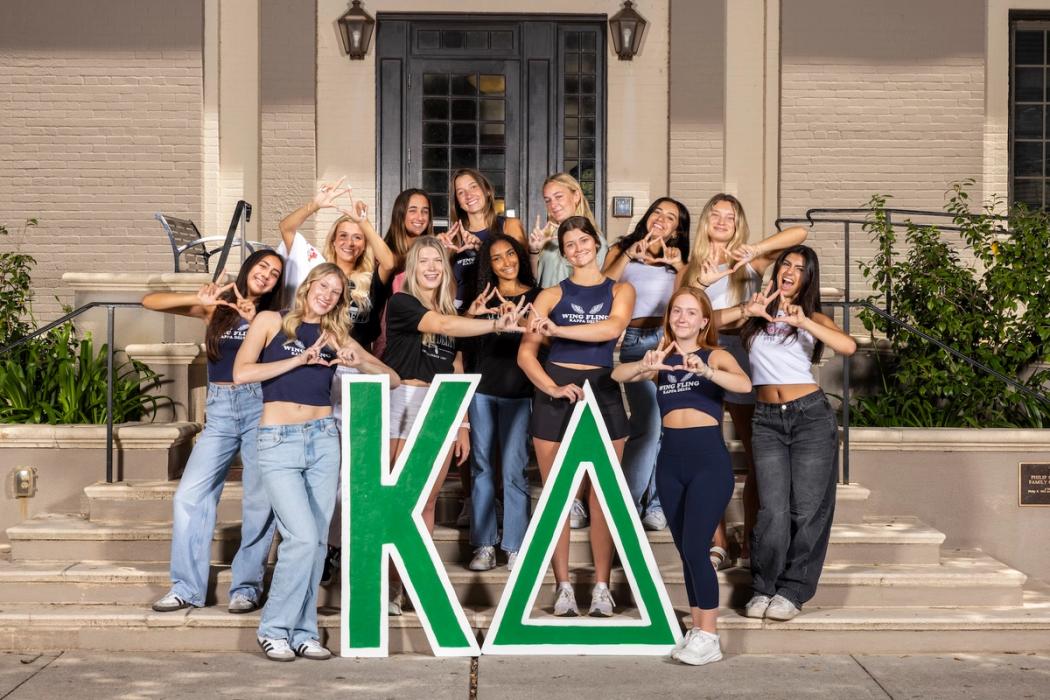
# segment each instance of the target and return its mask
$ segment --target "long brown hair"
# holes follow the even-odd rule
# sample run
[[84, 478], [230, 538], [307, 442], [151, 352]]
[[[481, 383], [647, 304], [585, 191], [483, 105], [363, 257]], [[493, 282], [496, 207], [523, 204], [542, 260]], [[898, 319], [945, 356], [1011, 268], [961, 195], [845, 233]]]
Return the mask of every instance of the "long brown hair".
[[319, 321], [321, 332], [328, 334], [328, 346], [335, 348], [344, 347], [350, 337], [349, 302], [349, 284], [345, 275], [338, 266], [333, 263], [325, 262], [312, 269], [296, 291], [291, 309], [284, 317], [282, 324], [282, 331], [288, 340], [294, 341], [299, 327], [306, 312], [307, 296], [311, 286], [319, 279], [328, 275], [336, 274], [342, 282], [343, 290], [339, 300]]
[[[280, 261], [281, 272], [272, 289], [255, 300], [256, 311], [273, 310], [277, 308], [282, 286], [284, 270], [284, 261], [274, 250], [264, 249], [255, 252], [245, 259], [240, 268], [235, 284], [242, 297], [248, 298], [249, 294], [247, 279], [253, 268], [264, 258], [272, 257]], [[235, 309], [222, 305], [217, 305], [214, 309], [206, 329], [205, 344], [208, 361], [217, 362], [221, 359], [220, 345], [221, 336], [236, 326], [241, 318]], [[219, 296], [225, 301], [235, 303], [237, 298], [231, 289]]]
[[709, 298], [702, 290], [689, 286], [681, 286], [671, 296], [666, 307], [663, 326], [664, 338], [668, 340], [675, 340], [670, 321], [670, 314], [675, 299], [681, 296], [690, 296], [698, 302], [702, 314], [708, 321], [698, 334], [697, 343], [700, 348], [713, 349], [718, 348], [718, 332], [713, 320], [713, 309]]
[[468, 176], [475, 180], [482, 192], [485, 200], [483, 215], [486, 229], [492, 231], [497, 218], [497, 213], [495, 203], [495, 190], [490, 181], [480, 172], [471, 168], [462, 168], [455, 171], [450, 178], [449, 193], [449, 226], [459, 221], [464, 230], [469, 230], [469, 215], [460, 205], [456, 196], [456, 180], [463, 176]]
[[420, 236], [433, 236], [433, 206], [429, 196], [424, 190], [416, 188], [409, 188], [398, 194], [392, 207], [390, 222], [385, 235], [385, 241], [395, 254], [397, 259], [398, 271], [402, 270], [407, 253], [414, 239], [409, 234], [405, 226], [405, 221], [412, 196], [421, 195], [425, 200], [429, 211], [427, 230]]

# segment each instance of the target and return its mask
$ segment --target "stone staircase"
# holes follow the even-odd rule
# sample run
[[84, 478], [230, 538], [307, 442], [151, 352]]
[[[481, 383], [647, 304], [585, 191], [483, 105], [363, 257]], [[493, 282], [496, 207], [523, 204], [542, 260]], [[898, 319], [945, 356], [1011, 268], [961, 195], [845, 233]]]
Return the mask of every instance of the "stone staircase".
[[[944, 549], [944, 534], [911, 517], [868, 514], [868, 489], [852, 484], [840, 486], [828, 557], [816, 598], [790, 623], [767, 623], [742, 617], [737, 611], [749, 597], [749, 571], [736, 567], [719, 572], [724, 609], [720, 621], [725, 649], [731, 652], [768, 653], [971, 651], [1024, 651], [1050, 648], [1050, 588], [977, 551]], [[171, 504], [177, 481], [95, 484], [84, 489], [83, 513], [44, 515], [7, 529], [11, 549], [0, 567], [0, 649], [17, 651], [73, 649], [254, 651], [258, 614], [230, 615], [226, 611], [230, 561], [238, 546], [240, 482], [229, 481], [220, 503], [212, 547], [212, 592], [217, 606], [159, 615], [148, 606], [168, 590]], [[464, 566], [471, 553], [467, 531], [439, 524], [433, 538], [470, 623], [483, 635], [509, 575], [505, 567], [475, 573]], [[684, 617], [687, 607], [682, 570], [668, 531], [646, 533], [673, 605]], [[418, 617], [411, 612], [390, 620], [391, 652], [430, 652]], [[572, 531], [570, 559], [581, 605], [587, 604], [592, 577], [587, 529]], [[322, 589], [320, 622], [330, 647], [338, 650], [340, 587], [335, 583]], [[459, 485], [447, 482], [439, 502], [439, 521], [449, 523], [458, 511]], [[636, 615], [623, 571], [614, 568], [611, 586], [624, 615]], [[727, 513], [732, 540], [739, 533], [741, 515], [740, 484]]]

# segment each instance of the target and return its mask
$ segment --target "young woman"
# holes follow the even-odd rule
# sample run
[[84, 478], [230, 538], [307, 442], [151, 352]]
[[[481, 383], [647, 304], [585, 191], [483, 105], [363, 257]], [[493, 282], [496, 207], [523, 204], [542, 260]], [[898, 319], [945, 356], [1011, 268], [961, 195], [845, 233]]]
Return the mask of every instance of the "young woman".
[[569, 217], [580, 216], [586, 217], [599, 236], [599, 246], [597, 254], [597, 263], [600, 269], [604, 264], [608, 248], [580, 184], [575, 178], [566, 173], [556, 173], [545, 180], [542, 188], [548, 219], [547, 225], [541, 225], [541, 218], [537, 217], [535, 226], [528, 239], [528, 245], [538, 283], [541, 288], [554, 287], [571, 275], [572, 267], [561, 254], [556, 235], [559, 226]]
[[[708, 200], [701, 213], [697, 233], [686, 269], [680, 274], [679, 283], [700, 288], [706, 292], [715, 310], [727, 308], [749, 299], [757, 292], [764, 274], [782, 249], [803, 243], [808, 233], [801, 227], [792, 227], [772, 235], [754, 245], [749, 244], [749, 227], [744, 210], [739, 200], [731, 194], [719, 193]], [[726, 391], [726, 407], [732, 418], [735, 435], [742, 442], [747, 469], [743, 495], [744, 515], [744, 534], [741, 545], [741, 558], [746, 565], [749, 555], [749, 543], [758, 507], [758, 495], [755, 483], [751, 430], [755, 399], [754, 392], [739, 393]], [[734, 356], [744, 372], [751, 374], [747, 354], [740, 341], [740, 324], [735, 322], [719, 329], [720, 344]], [[719, 525], [711, 552], [712, 563], [719, 569], [728, 558], [728, 544], [724, 522]]]
[[449, 200], [451, 204], [449, 214], [450, 225], [448, 231], [440, 237], [453, 254], [453, 272], [456, 282], [456, 307], [460, 308], [465, 300], [471, 300], [478, 293], [476, 264], [478, 248], [492, 235], [504, 233], [524, 245], [526, 240], [525, 233], [518, 219], [509, 219], [497, 213], [494, 189], [488, 179], [475, 169], [465, 168], [454, 172], [450, 179]]
[[[525, 472], [527, 464], [527, 431], [531, 405], [532, 385], [516, 363], [521, 335], [485, 335], [472, 345], [475, 371], [482, 377], [469, 409], [470, 431], [473, 457], [471, 499], [471, 543], [476, 549], [468, 568], [474, 570], [489, 570], [496, 566], [497, 523], [496, 500], [497, 469], [501, 464], [503, 481], [503, 514], [501, 547], [506, 554], [508, 569], [512, 569], [528, 523], [530, 498]], [[539, 292], [528, 264], [526, 250], [518, 240], [502, 234], [493, 234], [481, 247], [478, 257], [478, 283], [482, 291], [466, 311], [468, 317], [494, 318], [506, 309], [533, 302]]]
[[236, 383], [262, 382], [263, 409], [258, 431], [258, 459], [263, 485], [273, 507], [281, 537], [277, 563], [258, 629], [258, 640], [268, 659], [291, 662], [297, 655], [322, 661], [332, 655], [318, 640], [316, 600], [325, 554], [325, 541], [336, 498], [340, 462], [339, 431], [332, 413], [331, 385], [336, 363], [369, 373], [388, 373], [394, 386], [399, 379], [350, 337], [348, 281], [336, 264], [325, 263], [313, 269], [297, 290], [292, 309], [284, 316], [275, 312], [259, 313], [251, 325], [234, 362], [233, 376]]
[[765, 292], [731, 309], [722, 310], [723, 321], [747, 318], [740, 338], [748, 350], [757, 397], [752, 436], [760, 507], [751, 542], [751, 563], [753, 595], [744, 612], [749, 617], [782, 620], [792, 619], [815, 593], [825, 557], [833, 517], [838, 469], [838, 430], [834, 412], [813, 376], [811, 364], [819, 359], [825, 345], [842, 355], [854, 354], [856, 342], [821, 312], [819, 266], [815, 252], [805, 245], [787, 247], [775, 261], [772, 281]]
[[[521, 332], [518, 322], [526, 310], [524, 301], [495, 318], [477, 319], [458, 316], [454, 304], [454, 281], [444, 246], [436, 237], [422, 236], [413, 243], [407, 254], [405, 283], [402, 291], [393, 295], [388, 303], [386, 315], [387, 343], [384, 359], [401, 378], [401, 385], [390, 394], [390, 463], [396, 462], [415, 421], [429, 386], [436, 375], [462, 371], [462, 357], [457, 348], [455, 338], [472, 337], [501, 332]], [[422, 514], [429, 531], [433, 531], [436, 502], [452, 459], [462, 466], [470, 453], [469, 422], [460, 426], [453, 452], [444, 465]], [[391, 585], [389, 613], [400, 615], [403, 593], [399, 582]]]
[[141, 302], [145, 308], [197, 317], [206, 323], [208, 383], [205, 427], [194, 446], [174, 497], [170, 572], [173, 588], [152, 606], [155, 611], [164, 612], [205, 605], [209, 575], [210, 549], [216, 518], [216, 510], [233, 457], [241, 451], [243, 489], [241, 542], [231, 567], [232, 577], [228, 608], [231, 613], [247, 613], [258, 608], [262, 593], [264, 572], [275, 525], [269, 501], [262, 486], [256, 456], [256, 432], [263, 406], [259, 384], [233, 385], [232, 363], [255, 314], [276, 307], [280, 292], [283, 262], [272, 250], [260, 250], [247, 257], [235, 282], [222, 286], [206, 283], [196, 294], [159, 292], [146, 295]]
[[[622, 456], [628, 425], [619, 385], [610, 377], [615, 343], [629, 323], [635, 301], [635, 290], [629, 283], [613, 281], [601, 272], [597, 258], [600, 236], [589, 220], [581, 215], [564, 220], [558, 230], [559, 250], [572, 267], [571, 278], [541, 292], [533, 305], [534, 315], [518, 352], [519, 364], [536, 388], [530, 425], [538, 465], [543, 479], [548, 478], [561, 439], [570, 419], [574, 403], [583, 398], [583, 384], [590, 381], [618, 459]], [[595, 584], [591, 598], [590, 615], [611, 616], [615, 606], [608, 587], [613, 551], [612, 538], [592, 488], [589, 495], [591, 510], [590, 542], [595, 564]], [[560, 616], [578, 615], [574, 592], [568, 576], [569, 531], [562, 528], [552, 562], [557, 584], [554, 614]], [[546, 363], [539, 361], [540, 346], [546, 338], [551, 341]]]
[[[662, 197], [653, 202], [631, 233], [610, 247], [604, 271], [613, 280], [630, 282], [637, 292], [632, 318], [621, 342], [620, 362], [635, 362], [657, 347], [664, 336], [662, 328], [666, 306], [675, 288], [676, 276], [688, 258], [690, 217], [685, 205], [669, 197]], [[667, 523], [655, 485], [655, 463], [660, 441], [661, 424], [655, 385], [651, 382], [633, 382], [624, 386], [630, 414], [630, 432], [625, 445], [622, 463], [625, 476], [644, 527], [650, 530], [662, 530]]]
[[619, 365], [612, 377], [621, 382], [655, 382], [663, 429], [656, 469], [656, 482], [676, 547], [682, 559], [693, 626], [672, 652], [672, 657], [685, 664], [700, 665], [722, 659], [717, 627], [719, 592], [717, 576], [708, 559], [708, 545], [732, 495], [735, 482], [730, 458], [724, 443], [721, 426], [723, 393], [727, 390], [746, 392], [752, 384], [729, 353], [719, 348], [709, 299], [697, 288], [681, 287], [670, 299], [664, 321], [665, 337], [673, 340], [660, 349], [647, 351], [641, 360]]

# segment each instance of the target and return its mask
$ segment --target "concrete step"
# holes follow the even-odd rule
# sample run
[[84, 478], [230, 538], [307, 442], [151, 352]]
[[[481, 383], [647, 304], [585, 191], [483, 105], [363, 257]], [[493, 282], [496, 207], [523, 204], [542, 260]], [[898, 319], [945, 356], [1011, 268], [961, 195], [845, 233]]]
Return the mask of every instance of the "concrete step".
[[[1025, 587], [1023, 603], [1015, 606], [967, 607], [871, 607], [825, 608], [810, 605], [791, 622], [769, 622], [742, 617], [737, 609], [724, 608], [719, 615], [719, 626], [724, 650], [729, 654], [840, 653], [843, 649], [867, 654], [1015, 652], [1050, 651], [1050, 587], [1034, 582]], [[73, 650], [258, 652], [255, 636], [260, 614], [232, 615], [217, 607], [186, 610], [163, 614], [123, 605], [43, 605], [36, 603], [0, 603], [0, 650], [15, 652], [44, 652]], [[408, 610], [402, 617], [389, 617], [391, 653], [430, 653], [418, 616]], [[339, 614], [331, 608], [320, 608], [318, 623], [329, 649], [339, 652]], [[494, 608], [468, 608], [465, 615], [480, 639], [489, 626]], [[621, 614], [626, 618], [637, 618], [636, 610], [624, 609]], [[685, 609], [676, 606], [676, 611], [688, 625]]]
[[[1025, 576], [978, 551], [952, 550], [936, 566], [827, 564], [812, 605], [821, 607], [994, 606], [1020, 605]], [[170, 582], [167, 563], [95, 562], [39, 562], [0, 562], [0, 600], [19, 604], [128, 605], [145, 608], [169, 590]], [[463, 604], [477, 608], [495, 607], [510, 575], [505, 566], [486, 572], [472, 572], [462, 564], [445, 563], [451, 582]], [[750, 595], [750, 572], [739, 567], [718, 572], [722, 599], [729, 607], [743, 607]], [[682, 569], [678, 564], [661, 566], [660, 572], [674, 606], [688, 607]], [[227, 602], [231, 576], [227, 566], [214, 566], [211, 575], [211, 597], [221, 606]], [[576, 566], [571, 571], [580, 602], [588, 601], [594, 574], [589, 567]], [[614, 568], [611, 583], [615, 597], [625, 606], [632, 597], [622, 569]], [[320, 603], [334, 607], [340, 604], [339, 582], [321, 588]], [[545, 577], [547, 592], [540, 595], [540, 606], [547, 605], [555, 580], [549, 570]]]

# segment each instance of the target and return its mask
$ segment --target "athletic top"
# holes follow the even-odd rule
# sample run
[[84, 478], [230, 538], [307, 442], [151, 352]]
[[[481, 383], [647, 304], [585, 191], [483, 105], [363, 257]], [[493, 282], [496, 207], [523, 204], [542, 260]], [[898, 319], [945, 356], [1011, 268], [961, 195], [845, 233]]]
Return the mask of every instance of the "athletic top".
[[[336, 368], [319, 364], [300, 366], [271, 379], [262, 382], [263, 403], [282, 401], [314, 406], [331, 406], [331, 382]], [[297, 356], [316, 342], [320, 334], [320, 324], [303, 322], [298, 326], [296, 340], [290, 342], [282, 331], [279, 331], [264, 349], [260, 357], [260, 362], [271, 362]], [[320, 352], [321, 358], [327, 361], [335, 360], [335, 353], [326, 345]]]
[[[476, 295], [477, 259], [477, 250], [470, 249], [456, 254], [452, 260], [452, 269], [456, 284], [455, 306], [459, 310], [463, 304], [464, 299], [471, 298]], [[497, 215], [493, 228], [469, 232], [480, 240], [482, 244], [487, 241], [490, 236], [496, 234], [503, 234], [505, 219], [502, 215]]]
[[[557, 236], [553, 235], [546, 242], [543, 247], [537, 255], [537, 283], [540, 288], [546, 288], [556, 286], [562, 281], [570, 277], [572, 272], [572, 267], [562, 255], [559, 249]], [[597, 262], [599, 269], [603, 267], [608, 250], [608, 246], [603, 236], [599, 235], [600, 242], [597, 254]]]
[[[607, 320], [612, 309], [614, 281], [610, 278], [605, 278], [601, 283], [591, 286], [581, 286], [568, 279], [561, 281], [559, 285], [562, 291], [561, 298], [549, 314], [549, 318], [558, 326], [577, 326]], [[599, 343], [570, 340], [556, 337], [551, 339], [550, 350], [548, 359], [553, 362], [589, 365], [601, 367], [613, 367], [613, 351], [616, 343], [615, 339]]]
[[[723, 413], [723, 401], [725, 390], [714, 382], [684, 370], [676, 370], [672, 372], [660, 370], [657, 377], [657, 401], [662, 417], [675, 410], [688, 408], [698, 410], [721, 422]], [[674, 354], [665, 358], [665, 364], [673, 366], [683, 363], [682, 355]], [[712, 349], [699, 349], [693, 352], [707, 364]]]
[[[517, 353], [523, 334], [514, 333], [488, 334], [472, 340], [474, 362], [470, 371], [481, 374], [481, 379], [476, 393], [502, 398], [531, 398], [535, 392], [534, 386], [517, 364]], [[505, 297], [509, 301], [517, 303], [524, 297], [526, 304], [533, 302], [540, 290], [534, 287], [520, 295]], [[488, 303], [489, 308], [495, 309], [501, 304], [497, 298], [493, 298]], [[478, 317], [495, 318], [495, 313]]]
[[[764, 385], [795, 384], [817, 384], [812, 372], [812, 363], [811, 359], [816, 339], [807, 331], [797, 328], [797, 335], [791, 336], [792, 327], [784, 322], [779, 323], [767, 323], [764, 331], [753, 336], [749, 354], [752, 381], [755, 386]], [[777, 312], [777, 317], [785, 315], [782, 310]]]
[[636, 296], [632, 318], [663, 317], [667, 304], [675, 288], [676, 271], [664, 265], [649, 265], [639, 261], [628, 261], [619, 281], [630, 282], [635, 289]]
[[[743, 292], [743, 298], [734, 301], [731, 297], [731, 288], [730, 283], [732, 275], [721, 278], [712, 284], [704, 290], [711, 302], [713, 310], [723, 309], [746, 300], [759, 291], [761, 276], [747, 263], [744, 268], [747, 276]], [[721, 264], [717, 269], [722, 270], [728, 269], [729, 265]]]
[[228, 383], [233, 383], [233, 366], [236, 355], [245, 337], [250, 323], [241, 317], [238, 324], [224, 332], [219, 338], [218, 347], [220, 357], [217, 361], [207, 360], [207, 373], [209, 382]]
[[453, 373], [455, 356], [457, 349], [456, 339], [438, 334], [432, 344], [423, 343], [423, 334], [418, 329], [418, 324], [429, 310], [416, 297], [404, 292], [397, 292], [389, 299], [386, 311], [386, 345], [383, 361], [396, 372], [402, 380], [418, 380], [430, 383], [437, 373]]

